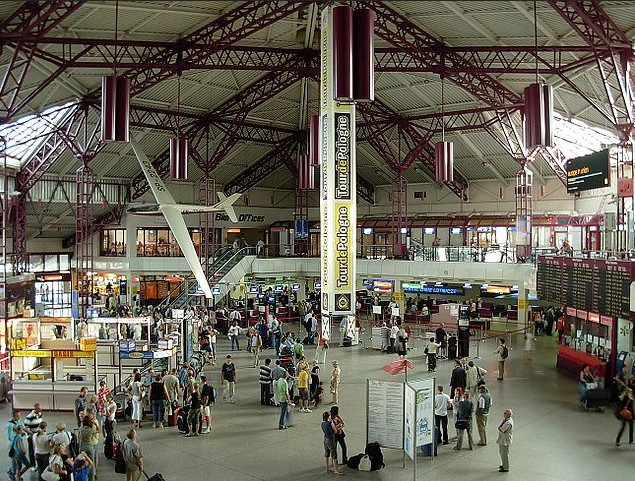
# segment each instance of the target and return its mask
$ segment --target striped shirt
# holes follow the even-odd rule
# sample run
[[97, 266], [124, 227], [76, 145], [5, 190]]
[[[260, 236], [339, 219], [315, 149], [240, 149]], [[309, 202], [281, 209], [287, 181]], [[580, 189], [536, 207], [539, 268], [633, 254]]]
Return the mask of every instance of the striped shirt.
[[271, 382], [272, 380], [271, 374], [272, 370], [269, 366], [263, 364], [263, 365], [260, 366], [259, 371], [259, 380], [260, 384], [267, 384]]

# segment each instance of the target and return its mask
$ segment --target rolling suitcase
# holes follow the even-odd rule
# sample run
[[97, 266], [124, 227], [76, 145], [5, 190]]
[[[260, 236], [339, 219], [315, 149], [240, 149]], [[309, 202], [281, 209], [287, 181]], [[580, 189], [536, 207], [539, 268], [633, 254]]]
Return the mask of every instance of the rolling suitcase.
[[143, 473], [148, 481], [165, 481], [165, 478], [161, 475], [162, 474], [156, 473], [152, 476], [148, 476], [144, 469]]
[[178, 413], [180, 409], [177, 405], [173, 405], [171, 411], [172, 412], [168, 415], [166, 414], [168, 426], [172, 427], [177, 425], [177, 419]]

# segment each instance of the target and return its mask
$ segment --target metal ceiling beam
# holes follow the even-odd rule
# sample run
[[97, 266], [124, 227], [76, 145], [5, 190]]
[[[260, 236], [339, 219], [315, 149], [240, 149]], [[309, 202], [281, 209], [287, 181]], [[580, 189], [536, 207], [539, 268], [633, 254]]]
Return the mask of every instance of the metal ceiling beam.
[[376, 12], [375, 27], [375, 34], [390, 44], [406, 51], [410, 54], [413, 60], [423, 65], [436, 65], [440, 66], [438, 73], [442, 75], [446, 75], [448, 79], [488, 105], [500, 106], [511, 103], [520, 103], [522, 100], [520, 96], [506, 87], [493, 77], [483, 74], [474, 74], [466, 71], [471, 65], [463, 56], [447, 50], [442, 42], [427, 33], [397, 11], [389, 7], [383, 2], [376, 0], [362, 2]]
[[[213, 169], [220, 163], [243, 134], [244, 130], [251, 128], [242, 124], [250, 111], [270, 99], [298, 81], [298, 75], [294, 72], [272, 72], [260, 78], [203, 117], [184, 132], [190, 143], [191, 147], [190, 152], [198, 166], [208, 176]], [[225, 130], [225, 134], [216, 145], [213, 153], [209, 159], [204, 159], [197, 150], [205, 144], [207, 128], [221, 119], [228, 120], [230, 124]], [[140, 173], [132, 180], [133, 190], [133, 199], [137, 199], [147, 191], [149, 186], [145, 177]], [[165, 177], [170, 169], [167, 163], [169, 157], [167, 148], [153, 163], [160, 175]]]
[[603, 9], [597, 0], [586, 1], [572, 0], [547, 0], [551, 6], [578, 34], [588, 45], [595, 47], [607, 46], [616, 49], [632, 49], [632, 45], [630, 40], [626, 35], [613, 21], [610, 17]]
[[[298, 146], [299, 138], [302, 137], [302, 132], [297, 135], [290, 136], [285, 139], [276, 147], [240, 174], [225, 184], [224, 189], [225, 194], [228, 195], [238, 192], [246, 192], [257, 185], [279, 169], [284, 166], [295, 165], [295, 152]], [[295, 174], [297, 176], [297, 168]]]
[[[255, 0], [245, 2], [189, 35], [179, 42], [176, 48], [167, 49], [153, 56], [160, 61], [172, 63], [196, 64], [204, 60], [222, 48], [235, 43], [306, 7], [306, 3], [302, 1], [290, 1]], [[125, 73], [125, 77], [130, 77], [133, 95], [145, 90], [174, 75], [173, 69], [155, 69], [137, 68]], [[190, 47], [197, 44], [197, 48]], [[203, 44], [206, 48], [200, 48]]]
[[7, 17], [0, 25], [0, 32], [4, 35], [12, 34], [19, 36], [25, 35], [34, 36], [41, 36], [47, 34], [61, 22], [85, 3], [83, 0], [57, 1], [49, 0], [27, 0], [22, 3], [17, 10]]
[[[14, 35], [25, 35], [37, 38], [46, 34], [80, 7], [85, 1], [26, 1], [12, 14], [4, 20], [0, 26], [0, 32], [3, 36]], [[27, 74], [31, 67], [34, 56], [31, 44], [22, 41], [18, 41], [12, 44], [5, 42], [0, 42], [0, 53], [5, 54], [5, 48], [12, 48], [10, 63], [5, 68], [0, 83], [0, 123], [8, 122], [16, 110], [16, 105], [22, 105], [20, 98]]]
[[65, 152], [68, 147], [68, 132], [73, 131], [81, 120], [82, 113], [79, 104], [71, 108], [70, 114], [57, 130], [53, 131], [34, 154], [21, 168], [16, 177], [16, 189], [25, 195], [33, 186], [48, 170], [53, 163]]
[[[590, 46], [598, 48], [610, 48], [610, 56], [597, 56], [596, 61], [606, 94], [605, 100], [610, 106], [608, 113], [602, 106], [585, 96], [586, 100], [612, 123], [620, 134], [623, 140], [627, 140], [632, 132], [634, 119], [633, 110], [633, 96], [630, 75], [630, 63], [633, 58], [633, 46], [627, 35], [616, 25], [597, 0], [583, 2], [572, 0], [549, 0], [549, 4], [578, 35]], [[577, 86], [571, 82], [566, 82], [578, 93]]]
[[[131, 40], [118, 40], [98, 38], [23, 37], [33, 56], [65, 69], [82, 68], [93, 69], [130, 69], [134, 68], [159, 69], [177, 74], [189, 70], [282, 70], [281, 64], [289, 61], [291, 57], [299, 57], [309, 61], [318, 56], [319, 52], [310, 48], [294, 49], [229, 45], [210, 52], [205, 44], [191, 46], [192, 50], [201, 50], [201, 60], [195, 63], [172, 57], [165, 58], [156, 56], [161, 50], [178, 48], [178, 42], [162, 42]], [[578, 66], [579, 62], [588, 63], [588, 56], [592, 54], [606, 56], [610, 54], [609, 46], [561, 45], [536, 47], [532, 45], [516, 46], [466, 46], [454, 47], [441, 44], [435, 52], [438, 62], [422, 65], [414, 61], [408, 51], [391, 47], [379, 47], [375, 49], [375, 67], [378, 72], [438, 72], [443, 69], [452, 72], [452, 65], [443, 65], [441, 60], [448, 55], [462, 56], [470, 63], [464, 67], [470, 72], [491, 73], [536, 73], [535, 58], [539, 59], [539, 73], [552, 74], [557, 70], [570, 70]], [[587, 55], [586, 60], [571, 59], [572, 55]], [[10, 41], [13, 36], [0, 34], [0, 40]], [[55, 52], [44, 48], [48, 46], [56, 46]]]

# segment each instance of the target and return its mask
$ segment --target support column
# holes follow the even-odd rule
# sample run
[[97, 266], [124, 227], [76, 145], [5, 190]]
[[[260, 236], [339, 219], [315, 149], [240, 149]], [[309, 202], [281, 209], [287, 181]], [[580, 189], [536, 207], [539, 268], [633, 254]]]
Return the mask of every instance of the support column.
[[346, 89], [340, 89], [350, 77], [347, 65], [352, 69], [352, 37], [346, 15], [335, 15], [336, 10], [350, 8], [345, 6], [329, 7], [322, 11], [321, 38], [320, 120], [321, 125], [320, 150], [321, 179], [320, 186], [321, 264], [321, 308], [323, 326], [333, 316], [346, 316], [355, 314], [356, 248], [357, 223], [356, 206], [356, 135], [355, 117], [356, 107], [351, 98], [342, 99], [337, 94]]
[[95, 188], [96, 180], [92, 170], [85, 163], [76, 172], [76, 216], [75, 231], [76, 281], [77, 303], [77, 317], [85, 319], [93, 286], [93, 246], [92, 225], [94, 221], [93, 202], [93, 195]]
[[27, 271], [28, 265], [27, 240], [27, 193], [23, 193], [13, 198], [11, 209], [13, 222], [12, 223], [12, 246], [13, 244], [12, 266], [13, 274], [18, 275]]
[[406, 230], [408, 223], [408, 218], [407, 195], [408, 185], [406, 180], [400, 171], [392, 186], [391, 196], [392, 208], [391, 227], [393, 243], [393, 258], [402, 259], [405, 257], [407, 249], [406, 240], [407, 235]]
[[[2, 333], [7, 341], [10, 339], [9, 333], [8, 312], [7, 280], [9, 275], [8, 262], [8, 256], [7, 235], [9, 220], [9, 176], [7, 168], [7, 153], [6, 140], [2, 137], [0, 140], [2, 143], [2, 164], [0, 174], [0, 207], [2, 210], [2, 223], [0, 231], [2, 271], [2, 277], [0, 280], [0, 318], [4, 323], [4, 332]], [[2, 361], [0, 368], [5, 369], [8, 367]], [[5, 352], [2, 352], [2, 357], [4, 357]]]
[[627, 137], [622, 139], [621, 143], [612, 157], [616, 159], [617, 173], [617, 192], [618, 200], [616, 203], [616, 221], [617, 225], [616, 234], [617, 235], [615, 249], [619, 255], [625, 251], [630, 250], [635, 248], [635, 219], [633, 210], [635, 206], [633, 179], [634, 179], [633, 146]]
[[[209, 271], [212, 269], [216, 250], [215, 239], [215, 213], [211, 212], [207, 212], [199, 214], [199, 223], [201, 231], [200, 248], [199, 252], [200, 262], [207, 279], [210, 279], [212, 272]], [[201, 180], [199, 187], [199, 200], [201, 205], [209, 206], [214, 204], [216, 200], [216, 188], [215, 181], [207, 176]]]
[[299, 256], [307, 256], [309, 248], [308, 213], [308, 189], [297, 188], [296, 192], [294, 210], [294, 255]]
[[516, 195], [516, 256], [517, 262], [525, 262], [530, 259], [532, 252], [532, 219], [533, 209], [532, 186], [532, 172], [526, 168], [526, 162], [517, 174], [515, 191]]

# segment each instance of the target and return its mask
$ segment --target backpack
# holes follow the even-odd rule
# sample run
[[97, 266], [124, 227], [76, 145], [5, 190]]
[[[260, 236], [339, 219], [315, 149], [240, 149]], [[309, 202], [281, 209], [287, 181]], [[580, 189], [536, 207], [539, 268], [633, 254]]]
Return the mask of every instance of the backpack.
[[77, 456], [80, 452], [79, 447], [79, 442], [77, 434], [74, 432], [69, 432], [67, 433], [71, 436], [70, 437], [68, 448], [70, 453], [73, 458]]
[[381, 469], [385, 466], [383, 459], [383, 454], [380, 446], [378, 442], [371, 442], [373, 443], [368, 443], [365, 450], [365, 454], [367, 454], [370, 459], [371, 463], [371, 470], [373, 471]]
[[503, 345], [503, 350], [501, 354], [502, 359], [507, 359], [509, 354], [509, 352], [507, 346]]

